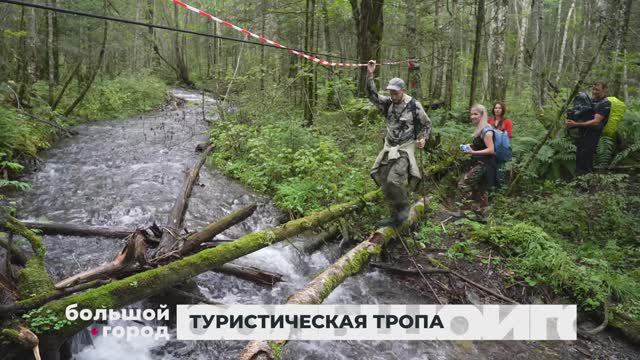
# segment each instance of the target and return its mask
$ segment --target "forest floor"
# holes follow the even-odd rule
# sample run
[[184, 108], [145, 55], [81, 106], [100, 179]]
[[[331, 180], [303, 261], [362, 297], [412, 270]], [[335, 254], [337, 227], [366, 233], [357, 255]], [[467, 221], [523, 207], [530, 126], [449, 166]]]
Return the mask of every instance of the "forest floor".
[[[513, 272], [504, 266], [501, 256], [496, 253], [496, 248], [488, 244], [478, 244], [472, 254], [460, 257], [449, 256], [454, 248], [470, 235], [457, 224], [474, 220], [462, 218], [452, 218], [452, 212], [442, 209], [428, 215], [431, 222], [440, 223], [444, 230], [439, 239], [437, 248], [408, 249], [395, 239], [382, 258], [385, 262], [375, 263], [416, 272], [408, 274], [386, 269], [388, 273], [410, 292], [419, 292], [425, 299], [424, 303], [438, 303], [438, 299], [445, 304], [507, 304], [507, 302], [451, 274], [425, 274], [426, 280], [416, 271], [416, 265], [422, 269], [430, 269], [437, 265], [442, 265], [474, 282], [521, 304], [573, 304], [568, 299], [557, 296], [546, 286], [529, 286], [524, 281], [513, 281]], [[518, 358], [514, 352], [514, 347], [521, 348], [521, 352], [531, 354], [531, 358], [592, 359], [639, 359], [640, 347], [631, 343], [619, 332], [608, 328], [595, 335], [579, 335], [577, 341], [528, 341], [518, 342], [510, 341], [508, 347], [501, 347], [506, 342], [488, 341], [479, 341], [468, 347], [469, 355], [475, 358], [498, 359], [509, 359]], [[600, 320], [578, 312], [578, 324], [580, 329], [592, 329], [599, 325]]]

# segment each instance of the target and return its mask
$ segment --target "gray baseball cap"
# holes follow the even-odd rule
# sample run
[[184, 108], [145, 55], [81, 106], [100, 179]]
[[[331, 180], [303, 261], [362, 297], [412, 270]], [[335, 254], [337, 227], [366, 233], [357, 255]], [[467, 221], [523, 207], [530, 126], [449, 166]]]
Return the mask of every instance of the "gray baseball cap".
[[392, 78], [389, 82], [386, 88], [388, 90], [392, 90], [399, 91], [403, 89], [405, 89], [405, 83], [402, 79], [398, 78]]

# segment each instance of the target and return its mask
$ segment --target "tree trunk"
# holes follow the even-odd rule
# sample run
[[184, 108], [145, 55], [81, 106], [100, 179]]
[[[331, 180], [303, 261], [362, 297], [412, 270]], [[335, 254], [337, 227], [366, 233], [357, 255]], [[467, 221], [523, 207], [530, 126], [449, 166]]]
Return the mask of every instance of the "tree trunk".
[[[176, 32], [174, 36], [174, 47], [176, 66], [177, 71], [178, 75], [178, 80], [185, 84], [190, 86], [194, 84], [190, 81], [189, 72], [186, 62], [185, 54], [185, 47], [182, 41], [183, 41], [184, 36]], [[174, 5], [174, 23], [175, 27], [179, 28], [180, 26], [178, 12], [178, 7]]]
[[[88, 291], [51, 302], [43, 306], [43, 311], [52, 310], [51, 315], [63, 318], [67, 306], [78, 303], [78, 309], [92, 309], [105, 308], [118, 309], [156, 294], [165, 289], [181, 283], [205, 271], [211, 270], [233, 260], [293, 236], [327, 223], [364, 207], [369, 202], [380, 197], [379, 190], [364, 195], [355, 200], [342, 204], [331, 206], [327, 209], [319, 212], [284, 224], [277, 227], [249, 234], [233, 242], [222, 244], [214, 248], [204, 250], [196, 254], [144, 272], [135, 274], [128, 277]], [[50, 341], [61, 342], [87, 325], [87, 322], [77, 321], [55, 332]]]
[[[315, 103], [314, 86], [312, 74], [315, 67], [315, 63], [310, 61], [305, 61], [303, 64], [303, 68], [305, 73], [304, 77], [303, 96], [303, 102], [305, 125], [308, 127], [313, 125], [313, 121], [315, 108]], [[305, 25], [305, 31], [304, 46], [305, 50], [311, 51], [313, 45], [315, 24], [315, 0], [306, 0]]]
[[[54, 44], [54, 27], [53, 16], [54, 16], [52, 11], [47, 11], [47, 44], [48, 66], [48, 103], [50, 107], [53, 105], [54, 101], [55, 74], [55, 67]], [[49, 1], [49, 5], [54, 5], [52, 1]]]
[[557, 10], [555, 27], [554, 31], [551, 35], [549, 41], [550, 42], [546, 45], [550, 48], [545, 49], [545, 58], [550, 60], [549, 63], [553, 63], [556, 58], [556, 50], [558, 43], [558, 37], [560, 33], [562, 21], [562, 10], [563, 0], [559, 0]]
[[482, 31], [484, 23], [485, 11], [485, 0], [477, 0], [477, 7], [475, 36], [472, 68], [470, 93], [469, 100], [469, 107], [472, 107], [476, 100], [477, 85], [478, 83], [480, 55], [482, 46]]
[[[360, 63], [366, 63], [370, 60], [373, 59], [379, 62], [381, 58], [381, 48], [384, 24], [383, 17], [383, 10], [384, 0], [361, 0], [359, 15], [360, 15], [358, 35], [358, 53]], [[360, 73], [358, 91], [358, 96], [364, 96], [365, 92], [367, 71], [367, 67], [360, 67]], [[380, 67], [377, 67], [378, 74]]]
[[536, 113], [542, 113], [545, 100], [546, 90], [546, 85], [545, 56], [544, 52], [545, 48], [544, 43], [544, 0], [533, 0], [533, 18], [535, 19], [535, 23], [530, 24], [535, 28], [536, 34], [536, 41], [533, 58], [533, 86], [532, 99]]
[[[368, 262], [371, 256], [379, 254], [387, 243], [395, 236], [415, 224], [424, 214], [425, 204], [420, 201], [412, 207], [409, 217], [400, 229], [395, 230], [389, 227], [381, 228], [370, 234], [368, 238], [352, 249], [318, 275], [302, 289], [292, 295], [288, 299], [287, 304], [320, 304], [341, 284], [349, 277], [359, 273]], [[286, 340], [272, 342], [270, 347], [266, 342], [253, 340], [247, 345], [239, 357], [239, 360], [255, 360], [262, 358], [273, 359], [274, 355], [272, 351], [274, 347], [280, 349], [286, 344]]]
[[441, 96], [440, 92], [441, 86], [440, 81], [441, 67], [440, 58], [441, 56], [440, 41], [436, 40], [440, 31], [440, 1], [436, 0], [434, 3], [434, 19], [433, 17], [434, 35], [432, 43], [431, 65], [429, 83], [429, 92], [431, 101], [439, 101]]
[[[406, 33], [408, 58], [411, 59], [419, 59], [419, 48], [420, 42], [418, 36], [417, 25], [417, 19], [418, 5], [417, 0], [405, 0], [406, 8]], [[422, 96], [420, 84], [420, 68], [418, 60], [410, 62], [407, 68], [407, 90], [410, 95], [418, 100], [422, 99]]]
[[75, 67], [71, 70], [61, 89], [53, 103], [51, 107], [51, 111], [55, 111], [72, 80], [78, 72], [79, 69], [82, 63], [82, 57], [77, 63]]
[[[265, 70], [266, 66], [265, 61], [265, 47], [261, 45], [260, 50], [260, 91], [264, 91], [264, 78], [266, 73]], [[261, 26], [260, 28], [261, 34], [263, 37], [266, 32], [266, 10], [267, 12], [266, 0], [261, 0]]]
[[159, 254], [165, 253], [172, 249], [175, 245], [177, 240], [177, 236], [181, 231], [185, 213], [188, 205], [188, 201], [195, 183], [198, 177], [200, 169], [204, 163], [208, 155], [213, 150], [213, 145], [210, 145], [201, 155], [198, 160], [187, 174], [182, 188], [169, 216], [157, 250]]
[[52, 235], [90, 236], [117, 238], [124, 238], [131, 234], [136, 229], [129, 229], [109, 227], [99, 227], [70, 224], [50, 223], [42, 223], [27, 221], [21, 221], [28, 228], [40, 230], [43, 234]]
[[[452, 110], [455, 87], [455, 80], [454, 82], [456, 64], [459, 50], [457, 40], [460, 36], [460, 22], [458, 4], [458, 0], [453, 0], [451, 4], [451, 9], [453, 17], [452, 20], [452, 25], [449, 31], [449, 37], [447, 53], [447, 67], [444, 97], [444, 105], [447, 110]], [[449, 117], [449, 112], [445, 116]]]
[[492, 60], [489, 73], [490, 96], [492, 101], [504, 101], [506, 98], [506, 88], [505, 69], [504, 65], [505, 59], [505, 34], [508, 25], [507, 20], [508, 0], [498, 0], [496, 3], [495, 24], [493, 33], [491, 38], [492, 42], [490, 51], [494, 54]]
[[103, 37], [101, 47], [99, 54], [98, 59], [96, 66], [87, 83], [85, 87], [71, 105], [65, 110], [64, 115], [66, 117], [70, 115], [76, 107], [84, 98], [88, 92], [102, 66], [103, 61], [106, 50], [106, 46], [108, 29], [108, 25], [107, 21], [104, 21], [103, 32]]
[[[632, 0], [626, 0], [624, 4], [620, 4], [620, 11], [619, 24], [615, 24], [619, 34], [616, 37], [616, 43], [613, 80], [609, 90], [610, 95], [622, 96], [623, 90], [627, 88], [627, 83], [625, 77], [627, 62], [626, 56], [628, 45], [628, 39], [629, 25], [631, 13]], [[628, 95], [624, 95], [625, 101]]]
[[564, 28], [558, 61], [558, 69], [555, 80], [556, 86], [559, 83], [562, 72], [564, 61], [566, 44], [567, 42], [567, 37], [570, 21], [572, 14], [575, 9], [575, 5], [576, 1], [572, 0], [566, 19]]

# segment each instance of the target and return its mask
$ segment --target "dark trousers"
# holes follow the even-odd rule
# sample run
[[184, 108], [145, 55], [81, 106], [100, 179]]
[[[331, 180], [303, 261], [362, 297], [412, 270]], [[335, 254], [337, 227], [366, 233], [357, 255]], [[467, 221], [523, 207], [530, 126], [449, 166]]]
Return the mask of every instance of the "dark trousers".
[[584, 129], [577, 143], [576, 160], [576, 176], [587, 174], [593, 172], [593, 164], [596, 151], [600, 136], [602, 135], [602, 130]]

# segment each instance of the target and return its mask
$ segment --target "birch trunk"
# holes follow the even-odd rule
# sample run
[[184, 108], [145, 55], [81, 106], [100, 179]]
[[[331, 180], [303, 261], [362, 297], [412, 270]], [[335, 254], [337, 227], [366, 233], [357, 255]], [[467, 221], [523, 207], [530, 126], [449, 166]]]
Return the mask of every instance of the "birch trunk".
[[[348, 278], [360, 272], [368, 262], [371, 256], [379, 254], [386, 245], [398, 234], [410, 228], [424, 215], [425, 203], [421, 200], [411, 208], [409, 217], [398, 231], [388, 227], [381, 228], [370, 234], [366, 240], [357, 245], [318, 275], [302, 289], [291, 295], [288, 299], [287, 304], [302, 304], [315, 305], [320, 304], [341, 284]], [[238, 360], [250, 360], [273, 359], [274, 355], [273, 348], [281, 349], [287, 342], [286, 340], [274, 341], [269, 344], [263, 341], [252, 341], [244, 348]]]
[[572, 0], [566, 19], [563, 33], [558, 62], [558, 68], [555, 80], [556, 85], [559, 82], [563, 67], [565, 54], [565, 51], [567, 40], [568, 31], [571, 17], [573, 12], [575, 9], [576, 0]]
[[491, 98], [494, 102], [499, 100], [504, 101], [506, 96], [506, 84], [504, 64], [505, 58], [505, 34], [507, 26], [507, 16], [508, 0], [499, 0], [496, 2], [495, 15], [495, 25], [493, 28], [493, 33], [491, 39], [492, 44], [491, 49], [493, 53], [491, 64], [491, 70], [489, 73], [489, 77]]

